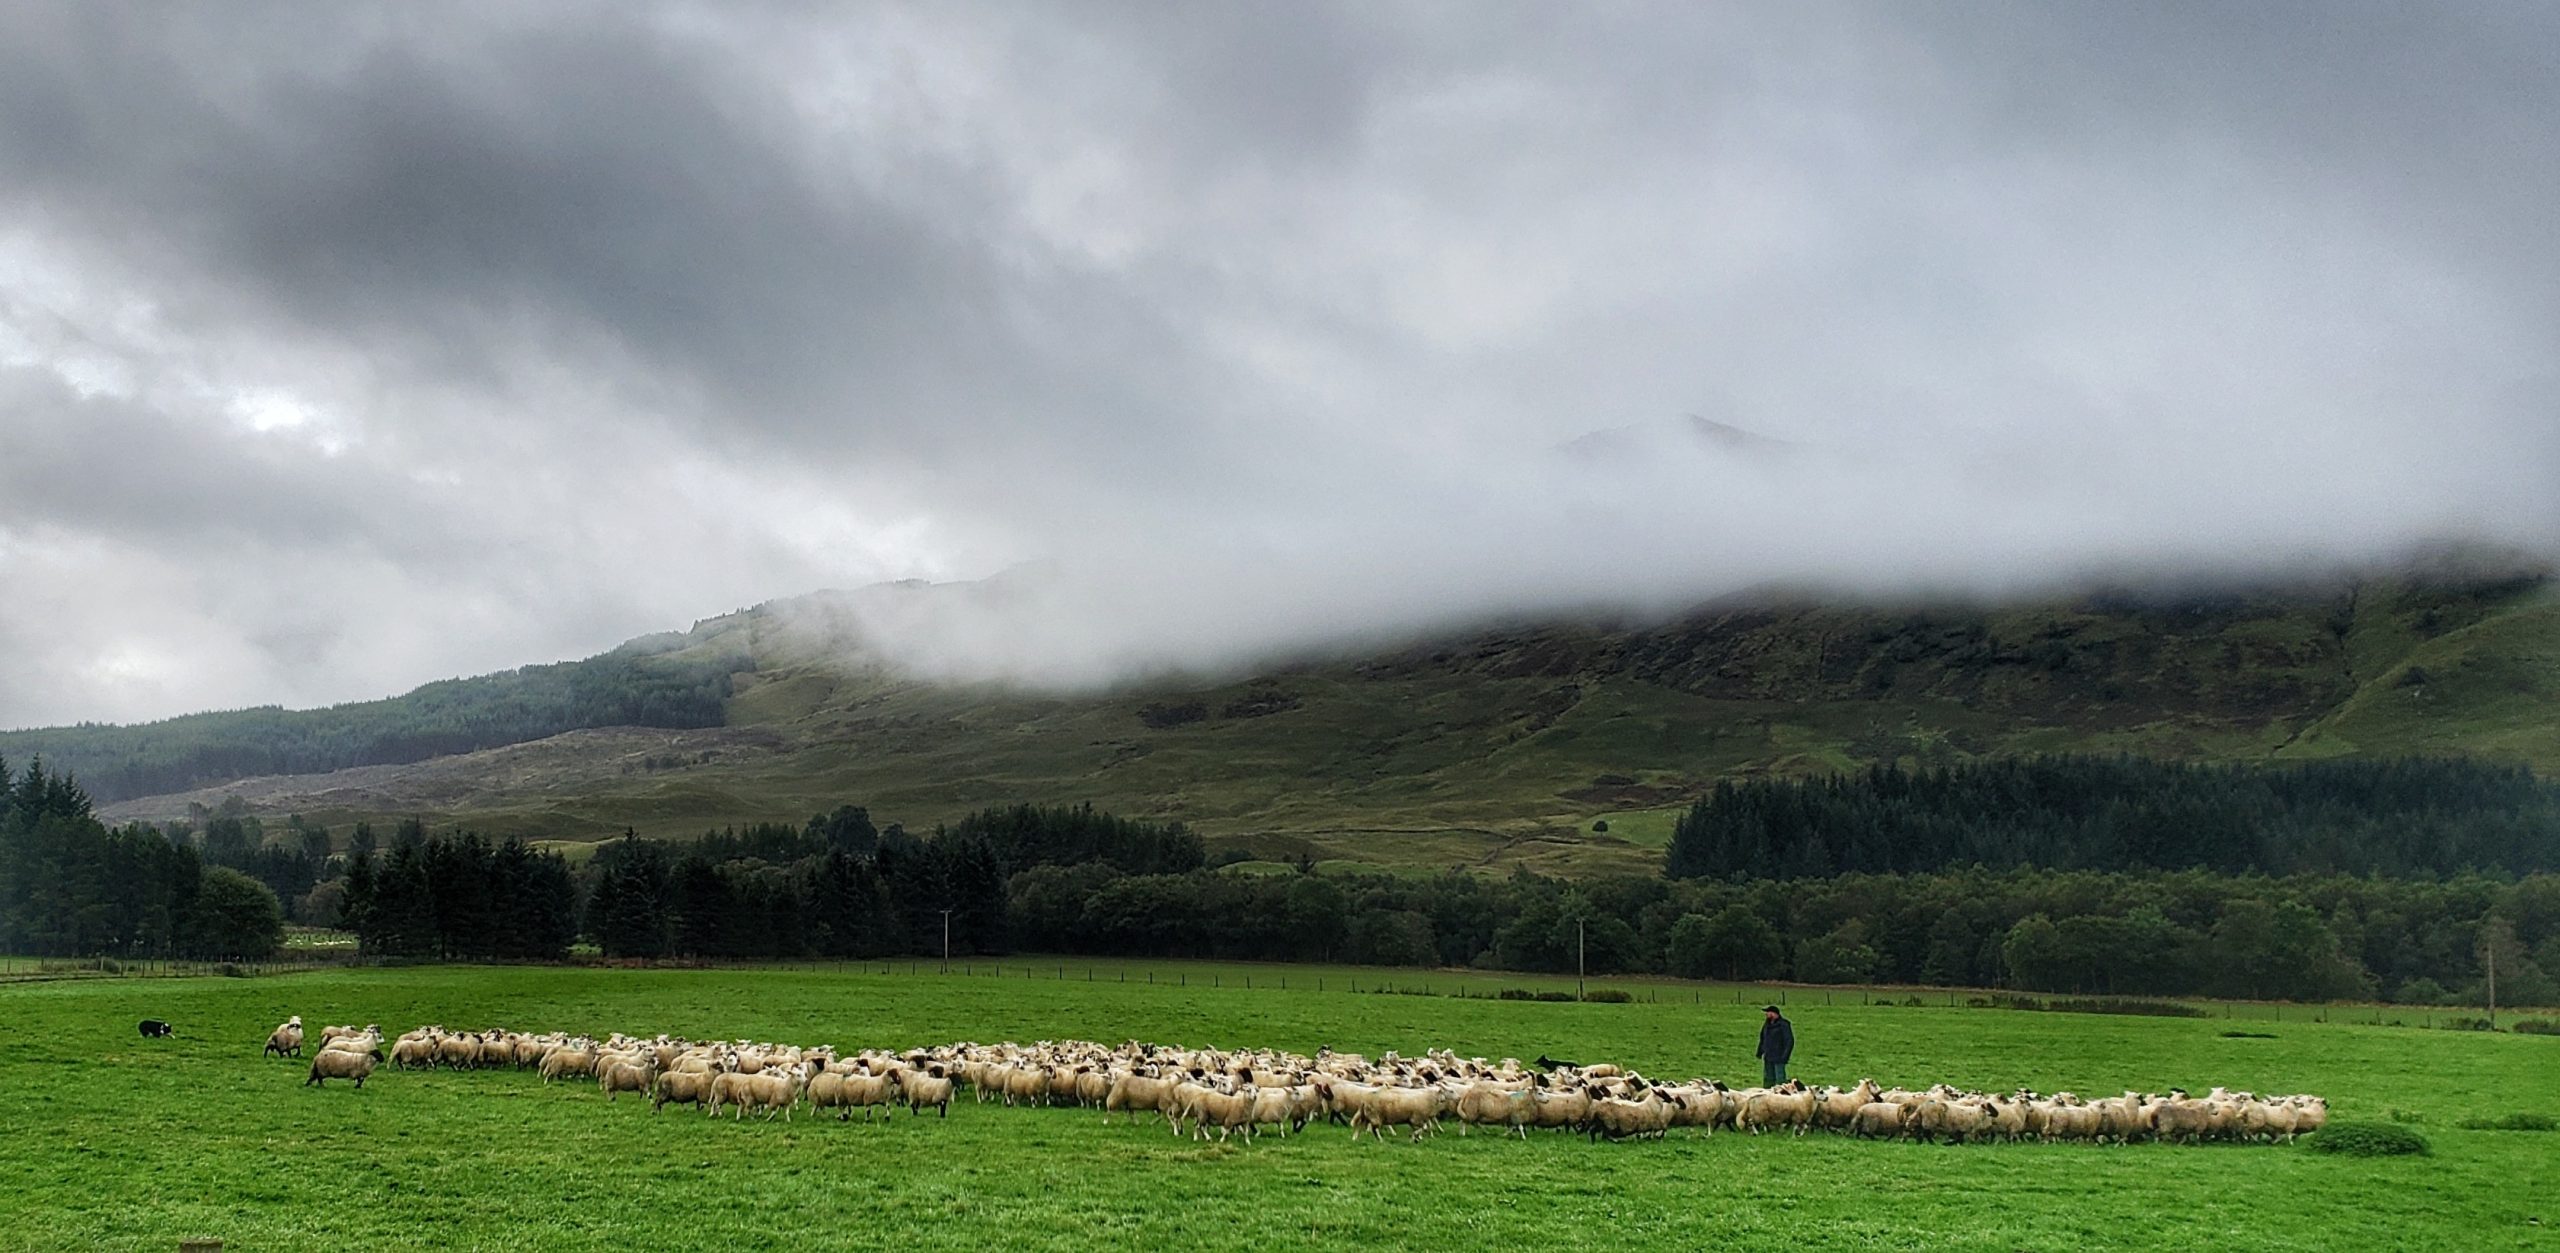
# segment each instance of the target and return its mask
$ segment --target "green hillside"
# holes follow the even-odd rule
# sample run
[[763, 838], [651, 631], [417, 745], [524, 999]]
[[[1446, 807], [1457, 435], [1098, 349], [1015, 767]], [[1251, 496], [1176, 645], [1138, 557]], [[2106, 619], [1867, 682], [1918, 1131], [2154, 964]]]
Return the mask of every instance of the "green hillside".
[[1654, 865], [1677, 810], [1720, 777], [1811, 774], [1893, 759], [1914, 766], [2026, 752], [2130, 752], [2183, 760], [2253, 760], [2466, 752], [2560, 770], [2560, 603], [2540, 576], [2441, 582], [2375, 580], [2241, 595], [2102, 594], [2042, 605], [1881, 609], [1770, 602], [1707, 608], [1667, 623], [1506, 625], [1355, 657], [1314, 658], [1248, 675], [1084, 696], [910, 681], [871, 660], [845, 606], [853, 595], [939, 595], [924, 586], [826, 594], [741, 611], [647, 643], [654, 664], [736, 666], [723, 728], [597, 727], [468, 754], [312, 776], [256, 779], [109, 806], [110, 818], [170, 818], [235, 795], [254, 810], [331, 821], [413, 814], [536, 839], [583, 843], [630, 827], [660, 836], [755, 820], [796, 821], [848, 801], [915, 828], [1015, 799], [1080, 803], [1189, 823], [1219, 849], [1426, 870], [1451, 866], [1581, 871]]
[[748, 663], [744, 656], [685, 648], [683, 637], [661, 636], [635, 640], [594, 658], [429, 683], [398, 697], [293, 712], [274, 706], [187, 715], [137, 726], [92, 725], [0, 732], [0, 759], [44, 758], [55, 769], [75, 775], [95, 799], [112, 801], [265, 774], [306, 774], [370, 765], [401, 764], [524, 742], [583, 728], [626, 725], [678, 728], [721, 726], [733, 672]]

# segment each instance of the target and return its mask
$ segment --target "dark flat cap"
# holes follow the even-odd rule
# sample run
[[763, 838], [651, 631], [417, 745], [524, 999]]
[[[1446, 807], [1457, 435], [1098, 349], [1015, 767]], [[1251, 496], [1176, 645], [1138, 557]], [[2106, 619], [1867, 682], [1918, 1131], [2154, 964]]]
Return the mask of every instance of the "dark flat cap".
[[1780, 1013], [1781, 1011], [1779, 1007], [1775, 1005], [1768, 1005], [1763, 1007], [1763, 1012], [1768, 1013]]

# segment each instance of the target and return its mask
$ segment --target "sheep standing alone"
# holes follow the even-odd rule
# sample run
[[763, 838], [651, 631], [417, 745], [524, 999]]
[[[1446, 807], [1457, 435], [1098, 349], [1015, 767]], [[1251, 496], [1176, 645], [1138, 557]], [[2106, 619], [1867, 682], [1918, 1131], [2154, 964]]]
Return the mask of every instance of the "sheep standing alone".
[[262, 1051], [262, 1056], [301, 1056], [304, 1042], [304, 1032], [301, 1020], [297, 1014], [272, 1031]]

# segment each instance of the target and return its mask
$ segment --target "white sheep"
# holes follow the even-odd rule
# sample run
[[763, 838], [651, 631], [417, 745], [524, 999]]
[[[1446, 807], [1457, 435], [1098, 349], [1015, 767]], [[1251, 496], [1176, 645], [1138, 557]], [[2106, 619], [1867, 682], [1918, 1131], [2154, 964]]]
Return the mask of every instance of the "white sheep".
[[301, 1056], [304, 1042], [304, 1032], [301, 1018], [296, 1014], [272, 1031], [262, 1051], [262, 1056]]

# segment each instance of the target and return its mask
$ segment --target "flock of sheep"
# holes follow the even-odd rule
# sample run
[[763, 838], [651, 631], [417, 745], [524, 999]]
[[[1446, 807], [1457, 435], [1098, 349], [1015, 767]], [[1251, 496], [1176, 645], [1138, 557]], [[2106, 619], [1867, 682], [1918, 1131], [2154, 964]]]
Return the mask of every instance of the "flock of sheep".
[[[947, 1118], [957, 1084], [967, 1084], [980, 1103], [1077, 1106], [1132, 1120], [1160, 1118], [1178, 1136], [1289, 1134], [1328, 1121], [1383, 1140], [1390, 1127], [1418, 1142], [1450, 1122], [1524, 1137], [1535, 1127], [1617, 1139], [1661, 1138], [1674, 1127], [1802, 1134], [1817, 1128], [1862, 1137], [1933, 1141], [2276, 1142], [2318, 1130], [2328, 1117], [2324, 1097], [2258, 1096], [2216, 1088], [2204, 1095], [2136, 1093], [2085, 1101], [2072, 1093], [1995, 1095], [1938, 1085], [1922, 1090], [1884, 1089], [1870, 1079], [1848, 1089], [1785, 1084], [1736, 1090], [1710, 1079], [1666, 1084], [1613, 1066], [1555, 1063], [1551, 1071], [1435, 1050], [1418, 1059], [1321, 1051], [1313, 1057], [1266, 1050], [1194, 1050], [1129, 1042], [1115, 1048], [1079, 1041], [986, 1045], [966, 1043], [894, 1053], [658, 1037], [650, 1039], [418, 1028], [384, 1047], [379, 1027], [322, 1029], [305, 1085], [351, 1079], [359, 1088], [380, 1063], [399, 1068], [507, 1068], [537, 1071], [544, 1082], [591, 1081], [611, 1100], [629, 1091], [661, 1110], [668, 1104], [787, 1120], [799, 1109], [870, 1118], [901, 1106]], [[270, 1034], [267, 1054], [301, 1057], [305, 1034], [298, 1015]]]

